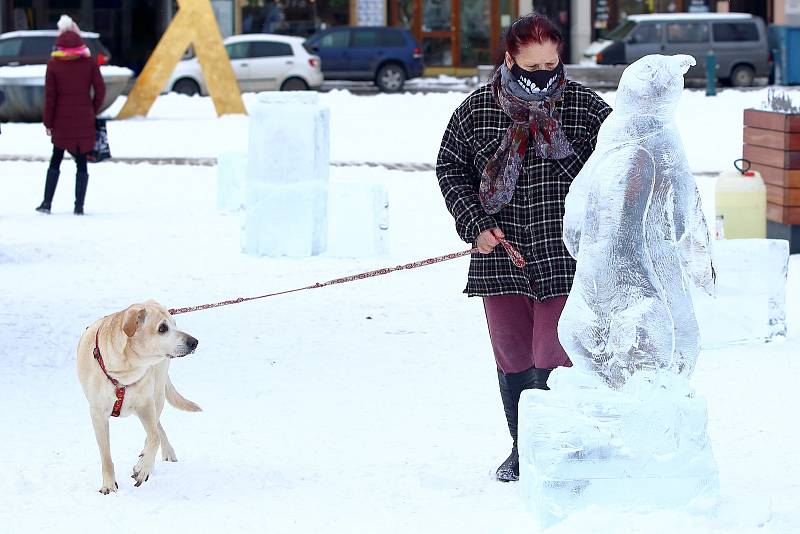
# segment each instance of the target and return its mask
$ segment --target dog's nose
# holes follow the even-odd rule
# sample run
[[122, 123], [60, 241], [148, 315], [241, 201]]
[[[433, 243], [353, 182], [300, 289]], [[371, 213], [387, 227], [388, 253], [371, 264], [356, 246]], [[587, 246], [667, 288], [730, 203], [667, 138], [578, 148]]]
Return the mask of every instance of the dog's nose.
[[191, 336], [188, 336], [186, 343], [187, 347], [191, 350], [195, 350], [198, 344], [199, 343], [197, 339]]

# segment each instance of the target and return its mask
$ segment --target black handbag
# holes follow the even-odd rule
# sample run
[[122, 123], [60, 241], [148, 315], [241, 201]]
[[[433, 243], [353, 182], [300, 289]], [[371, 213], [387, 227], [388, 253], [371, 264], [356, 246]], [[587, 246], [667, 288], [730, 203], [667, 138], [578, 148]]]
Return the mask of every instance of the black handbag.
[[111, 158], [110, 145], [109, 147], [106, 119], [100, 119], [98, 118], [95, 120], [96, 132], [94, 148], [87, 157], [87, 161], [96, 163]]

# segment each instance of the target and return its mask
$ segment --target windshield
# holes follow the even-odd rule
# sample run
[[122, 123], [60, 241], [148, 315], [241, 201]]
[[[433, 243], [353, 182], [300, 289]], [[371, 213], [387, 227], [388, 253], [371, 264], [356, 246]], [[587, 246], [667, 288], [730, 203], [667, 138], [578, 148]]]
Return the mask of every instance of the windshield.
[[606, 35], [605, 38], [611, 40], [623, 40], [633, 29], [636, 25], [636, 22], [628, 20], [615, 28]]

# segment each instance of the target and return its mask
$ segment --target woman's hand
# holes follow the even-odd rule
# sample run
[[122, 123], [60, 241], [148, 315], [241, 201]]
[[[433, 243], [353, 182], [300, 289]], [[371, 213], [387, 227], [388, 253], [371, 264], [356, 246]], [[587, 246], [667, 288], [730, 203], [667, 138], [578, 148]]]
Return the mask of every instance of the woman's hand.
[[52, 136], [52, 130], [50, 128], [46, 128], [46, 132], [47, 136]]
[[493, 228], [483, 232], [477, 237], [476, 242], [478, 249], [481, 254], [488, 254], [492, 252], [496, 246], [501, 242], [498, 240], [504, 238], [504, 233], [498, 228]]

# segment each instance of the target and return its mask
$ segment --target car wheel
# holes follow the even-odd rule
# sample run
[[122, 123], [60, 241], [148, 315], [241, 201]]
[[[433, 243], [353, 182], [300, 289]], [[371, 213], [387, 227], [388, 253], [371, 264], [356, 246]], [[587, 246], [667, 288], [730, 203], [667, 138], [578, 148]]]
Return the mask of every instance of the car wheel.
[[394, 64], [390, 64], [382, 67], [379, 70], [376, 77], [376, 83], [380, 90], [386, 92], [397, 92], [402, 90], [406, 77], [405, 71], [401, 66]]
[[296, 78], [290, 78], [284, 81], [280, 89], [282, 91], [305, 91], [309, 89], [308, 84], [304, 80], [294, 77]]
[[177, 93], [191, 96], [195, 95], [200, 94], [200, 88], [198, 84], [194, 81], [190, 79], [179, 79], [174, 85], [172, 90]]
[[731, 73], [731, 85], [735, 87], [748, 87], [753, 85], [755, 74], [753, 69], [746, 65], [737, 65]]

